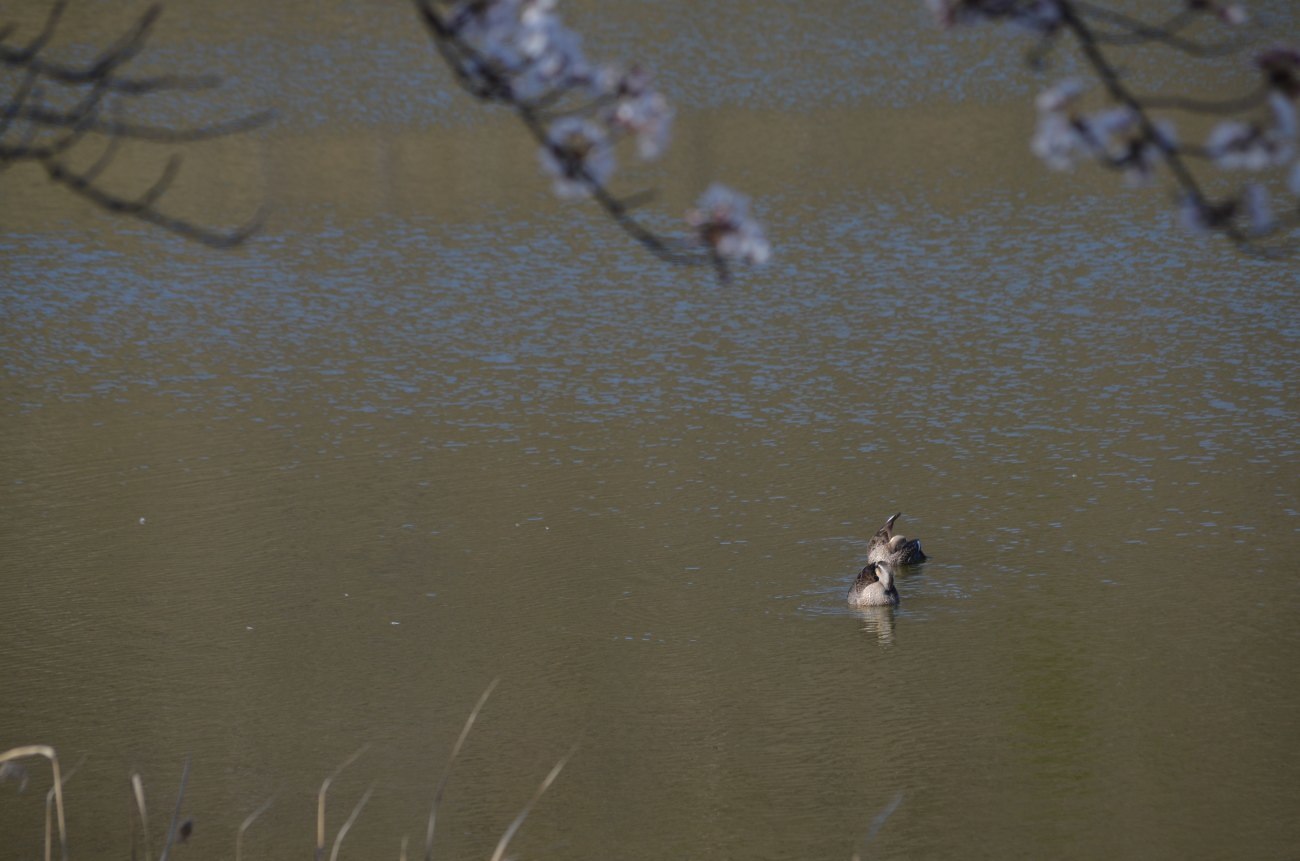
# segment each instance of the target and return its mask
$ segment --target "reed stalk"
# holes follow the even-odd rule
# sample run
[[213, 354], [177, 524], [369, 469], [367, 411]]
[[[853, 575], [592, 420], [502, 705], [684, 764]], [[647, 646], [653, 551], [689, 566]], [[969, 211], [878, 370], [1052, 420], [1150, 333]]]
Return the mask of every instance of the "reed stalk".
[[[63, 778], [60, 769], [57, 754], [53, 747], [46, 745], [29, 745], [13, 748], [0, 754], [0, 763], [35, 756], [44, 757], [50, 762], [53, 776], [53, 787], [59, 832], [62, 860], [68, 861], [68, 846], [65, 809], [62, 791]], [[47, 859], [49, 854], [47, 841]]]
[[425, 861], [432, 861], [432, 848], [437, 812], [454, 764], [478, 715], [500, 680], [498, 677], [491, 682], [480, 696], [476, 704], [469, 714], [453, 748], [438, 785], [431, 806], [426, 832]]
[[324, 856], [325, 836], [325, 807], [328, 790], [333, 781], [348, 767], [367, 751], [371, 743], [366, 743], [359, 748], [341, 764], [322, 783], [318, 793], [317, 842], [315, 856], [315, 861], [322, 861]]

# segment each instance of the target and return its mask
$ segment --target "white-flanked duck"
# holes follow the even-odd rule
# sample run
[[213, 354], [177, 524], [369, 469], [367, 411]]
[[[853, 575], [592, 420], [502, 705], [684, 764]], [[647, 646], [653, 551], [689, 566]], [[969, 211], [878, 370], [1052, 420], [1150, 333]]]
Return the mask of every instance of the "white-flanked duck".
[[899, 596], [893, 582], [893, 569], [890, 563], [886, 561], [868, 563], [860, 572], [848, 593], [848, 603], [855, 607], [884, 606], [895, 606], [899, 604]]

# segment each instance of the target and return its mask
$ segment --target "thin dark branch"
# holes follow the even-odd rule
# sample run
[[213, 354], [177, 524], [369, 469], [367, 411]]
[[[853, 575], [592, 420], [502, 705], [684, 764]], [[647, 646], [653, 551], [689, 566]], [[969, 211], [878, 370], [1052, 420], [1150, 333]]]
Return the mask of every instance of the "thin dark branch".
[[[123, 66], [136, 57], [143, 48], [149, 34], [161, 14], [161, 5], [152, 5], [140, 17], [133, 28], [124, 33], [114, 44], [105, 49], [93, 63], [82, 72], [83, 77], [79, 79], [75, 76], [65, 83], [85, 83], [89, 81], [112, 77], [113, 71]], [[56, 76], [46, 72], [48, 76], [58, 80]]]
[[1154, 43], [1163, 44], [1192, 56], [1203, 57], [1225, 56], [1240, 51], [1246, 46], [1242, 43], [1201, 43], [1179, 37], [1176, 32], [1192, 19], [1187, 12], [1177, 14], [1164, 24], [1151, 25], [1113, 10], [1075, 0], [1071, 4], [1080, 16], [1086, 16], [1105, 22], [1121, 29], [1118, 33], [1093, 30], [1093, 37], [1098, 43], [1114, 45], [1134, 45]]
[[248, 223], [227, 232], [204, 227], [187, 220], [165, 214], [152, 205], [141, 206], [142, 198], [128, 199], [108, 192], [86, 179], [84, 175], [74, 172], [55, 160], [49, 160], [42, 162], [49, 178], [107, 211], [124, 214], [167, 230], [182, 237], [216, 248], [229, 248], [239, 245], [259, 230], [264, 221], [265, 211], [259, 211]]
[[[59, 127], [64, 133], [54, 137], [53, 142], [40, 147], [28, 146], [24, 157], [40, 159], [50, 158], [66, 152], [79, 142], [88, 132], [96, 120], [105, 92], [102, 80], [92, 85], [81, 100], [68, 114], [68, 121]], [[35, 107], [27, 110], [44, 111], [39, 101]], [[35, 129], [40, 127], [36, 124], [29, 124], [29, 129], [35, 133]]]
[[[243, 133], [265, 125], [273, 115], [266, 111], [225, 121], [178, 128], [132, 122], [117, 111], [123, 99], [163, 91], [206, 89], [220, 84], [218, 76], [165, 75], [137, 77], [122, 75], [123, 68], [142, 53], [161, 13], [161, 5], [151, 5], [127, 29], [86, 64], [71, 64], [45, 57], [68, 5], [67, 0], [54, 0], [39, 33], [23, 45], [4, 44], [16, 29], [4, 26], [0, 40], [0, 66], [19, 70], [21, 80], [0, 107], [0, 169], [18, 161], [38, 161], [50, 179], [106, 211], [127, 215], [213, 247], [224, 248], [244, 242], [264, 221], [261, 211], [246, 224], [232, 230], [213, 229], [166, 213], [159, 206], [180, 172], [181, 156], [172, 154], [148, 189], [133, 198], [109, 191], [101, 182], [117, 157], [122, 139], [181, 145]], [[91, 135], [108, 139], [90, 168], [78, 171], [68, 164], [69, 155]], [[43, 85], [72, 91], [76, 99], [73, 105], [52, 106], [43, 99]]]
[[[67, 5], [67, 0], [56, 0], [50, 9], [42, 29], [26, 47], [18, 50], [8, 49], [0, 43], [0, 61], [12, 65], [24, 66], [37, 56], [53, 36], [57, 28], [58, 22]], [[7, 28], [3, 38], [7, 37], [16, 27]]]
[[99, 158], [86, 170], [82, 174], [83, 181], [92, 185], [111, 163], [115, 157], [120, 143], [120, 138], [115, 136], [109, 138], [105, 147]]
[[1269, 88], [1266, 84], [1262, 84], [1253, 91], [1243, 96], [1220, 100], [1210, 100], [1154, 95], [1136, 97], [1150, 110], [1177, 110], [1193, 113], [1226, 115], [1244, 112], [1266, 104]]
[[75, 112], [62, 112], [39, 108], [27, 108], [19, 110], [19, 118], [48, 127], [63, 127], [81, 124], [85, 131], [117, 137], [177, 144], [209, 140], [254, 130], [267, 124], [274, 118], [274, 111], [264, 111], [224, 122], [203, 126], [180, 129], [135, 124], [115, 119], [107, 120], [97, 119], [87, 124], [77, 117]]
[[60, 0], [52, 6], [42, 32], [23, 48], [12, 48], [3, 44], [4, 37], [0, 35], [0, 64], [32, 70], [53, 82], [71, 86], [83, 85], [103, 79], [107, 89], [121, 94], [140, 95], [166, 90], [192, 90], [211, 89], [220, 85], [220, 78], [212, 75], [189, 76], [183, 75], [164, 75], [134, 78], [116, 76], [115, 71], [133, 59], [143, 48], [148, 35], [161, 10], [157, 5], [148, 9], [128, 32], [87, 65], [73, 66], [45, 59], [40, 54], [52, 37], [67, 1]]
[[3, 115], [0, 115], [0, 141], [9, 129], [24, 110], [28, 101], [34, 94], [39, 77], [38, 73], [29, 69], [25, 73], [21, 82], [14, 92], [13, 100], [4, 105]]
[[620, 206], [625, 210], [629, 212], [648, 204], [657, 198], [657, 194], [655, 190], [651, 189], [645, 189], [638, 192], [623, 196], [619, 202]]

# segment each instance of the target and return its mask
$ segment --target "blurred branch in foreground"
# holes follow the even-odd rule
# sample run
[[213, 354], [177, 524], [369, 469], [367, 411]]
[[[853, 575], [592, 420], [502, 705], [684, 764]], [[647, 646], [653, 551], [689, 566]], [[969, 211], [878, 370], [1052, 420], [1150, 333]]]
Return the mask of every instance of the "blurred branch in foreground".
[[[1089, 111], [1087, 86], [1077, 79], [1065, 80], [1038, 95], [1038, 124], [1030, 149], [1051, 168], [1066, 171], [1087, 158], [1122, 174], [1131, 185], [1148, 184], [1162, 169], [1175, 185], [1178, 215], [1189, 230], [1224, 235], [1242, 248], [1271, 257], [1295, 250], [1296, 228], [1300, 226], [1300, 163], [1297, 159], [1297, 101], [1300, 97], [1300, 51], [1283, 45], [1257, 52], [1251, 58], [1258, 83], [1247, 92], [1229, 98], [1139, 93], [1112, 56], [1116, 49], [1166, 50], [1201, 63], [1242, 57], [1247, 44], [1234, 38], [1218, 41], [1220, 32], [1234, 33], [1250, 22], [1243, 6], [1211, 0], [1181, 0], [1167, 17], [1153, 24], [1082, 0], [926, 0], [943, 27], [995, 21], [1009, 22], [1040, 39], [1029, 55], [1034, 66], [1042, 66], [1065, 37], [1069, 39], [1101, 86], [1103, 104]], [[1183, 143], [1175, 116], [1206, 136], [1203, 144]]]
[[413, 0], [434, 44], [463, 89], [479, 101], [509, 106], [540, 146], [541, 167], [553, 178], [556, 193], [562, 197], [590, 197], [632, 238], [664, 261], [679, 264], [711, 263], [724, 282], [734, 263], [764, 264], [770, 253], [760, 225], [748, 213], [748, 199], [719, 184], [712, 185], [686, 217], [693, 234], [687, 238], [663, 236], [650, 228], [633, 211], [653, 195], [649, 192], [617, 197], [608, 184], [616, 168], [615, 150], [620, 142], [631, 139], [642, 160], [656, 159], [667, 146], [674, 111], [664, 96], [653, 88], [650, 76], [639, 67], [594, 66], [583, 56], [579, 37], [564, 24], [555, 10], [558, 0]]
[[[182, 157], [173, 152], [148, 188], [129, 196], [113, 191], [105, 182], [125, 140], [177, 146], [253, 130], [270, 120], [270, 113], [259, 113], [228, 121], [183, 128], [135, 123], [128, 118], [131, 104], [154, 94], [213, 89], [221, 84], [214, 76], [131, 76], [125, 69], [143, 50], [162, 8], [150, 6], [125, 33], [87, 62], [63, 62], [49, 56], [49, 49], [67, 5], [66, 0], [55, 0], [39, 33], [19, 42], [17, 24], [0, 22], [0, 173], [17, 163], [30, 162], [41, 165], [49, 179], [108, 211], [127, 215], [214, 247], [229, 247], [241, 243], [260, 227], [260, 215], [232, 230], [215, 229], [168, 214], [159, 206], [180, 172]], [[88, 167], [75, 167], [75, 161], [86, 161], [86, 152], [98, 153]]]

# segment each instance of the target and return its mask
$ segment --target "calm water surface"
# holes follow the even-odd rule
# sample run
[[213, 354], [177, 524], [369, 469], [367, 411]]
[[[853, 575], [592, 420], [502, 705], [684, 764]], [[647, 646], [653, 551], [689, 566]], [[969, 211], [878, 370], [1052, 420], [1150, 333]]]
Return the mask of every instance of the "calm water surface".
[[[1300, 589], [1295, 578], [1300, 541], [1300, 303], [1295, 266], [1261, 263], [1176, 230], [1159, 191], [1125, 192], [1100, 175], [1048, 176], [1025, 155], [1034, 77], [986, 57], [997, 38], [942, 41], [919, 11], [874, 15], [846, 4], [836, 27], [790, 3], [718, 4], [718, 20], [679, 27], [637, 4], [574, 5], [573, 20], [605, 52], [644, 47], [682, 103], [679, 130], [654, 207], [674, 216], [712, 178], [751, 190], [778, 250], [772, 265], [728, 285], [653, 261], [583, 206], [553, 202], [517, 129], [455, 97], [403, 7], [325, 5], [317, 16], [178, 3], [157, 41], [160, 61], [208, 62], [231, 75], [232, 112], [276, 103], [282, 120], [272, 131], [191, 153], [195, 188], [177, 203], [233, 220], [264, 195], [276, 207], [262, 236], [238, 252], [216, 253], [80, 208], [29, 175], [6, 175], [0, 215], [0, 660], [0, 746], [51, 742], [69, 764], [88, 757], [68, 786], [73, 858], [129, 858], [128, 775], [143, 773], [155, 826], [166, 818], [185, 755], [194, 756], [185, 809], [197, 820], [187, 857], [227, 858], [240, 820], [271, 794], [277, 801], [247, 835], [245, 858], [304, 857], [313, 847], [315, 788], [356, 747], [372, 745], [331, 790], [331, 830], [372, 782], [376, 792], [345, 843], [342, 857], [396, 857], [403, 834], [420, 843], [428, 803], [464, 717], [492, 678], [501, 679], [456, 767], [440, 822], [441, 857], [487, 854], [553, 763], [580, 747], [513, 844], [520, 858], [846, 858], [882, 809], [899, 804], [869, 847], [871, 858], [1290, 858], [1300, 851]], [[934, 558], [900, 577], [900, 608], [850, 612], [842, 598], [880, 521], [896, 510]], [[0, 859], [40, 857], [42, 774], [23, 795], [0, 783]], [[765, 54], [758, 33], [797, 31], [787, 58]], [[82, 19], [89, 45], [117, 30]]]

